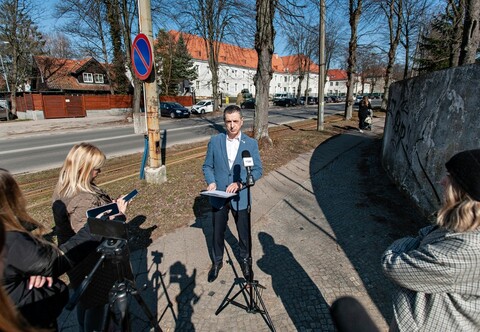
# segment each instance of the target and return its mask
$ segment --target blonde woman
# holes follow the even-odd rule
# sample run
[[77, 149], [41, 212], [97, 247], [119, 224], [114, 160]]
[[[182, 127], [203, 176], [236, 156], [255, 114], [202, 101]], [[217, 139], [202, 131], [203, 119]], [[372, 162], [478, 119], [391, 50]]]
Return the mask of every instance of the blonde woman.
[[410, 237], [398, 240], [389, 247], [382, 257], [383, 272], [399, 287], [394, 296], [394, 316], [390, 331], [480, 331], [480, 149], [461, 152], [453, 156], [446, 164], [447, 173], [441, 182], [444, 190], [444, 202], [438, 213], [435, 225], [421, 229], [416, 239]]
[[[56, 278], [68, 269], [69, 265], [64, 255], [52, 244], [39, 237], [32, 235], [28, 230], [36, 228], [42, 229], [41, 225], [27, 214], [24, 197], [17, 183], [8, 171], [0, 168], [0, 223], [6, 231], [4, 252], [2, 256], [3, 264], [2, 283], [6, 292], [25, 320], [34, 327], [56, 329], [56, 319], [61, 312], [68, 299], [68, 290], [65, 284]], [[2, 304], [0, 312], [5, 308]]]
[[[85, 231], [85, 227], [87, 221], [86, 210], [116, 201], [120, 212], [115, 218], [126, 220], [125, 214], [127, 203], [121, 198], [114, 200], [104, 191], [95, 184], [95, 180], [105, 163], [106, 158], [103, 152], [94, 145], [87, 143], [81, 143], [72, 147], [65, 160], [53, 195], [53, 203], [52, 208], [60, 244], [66, 242], [61, 248], [66, 252], [76, 251], [72, 244], [78, 243], [84, 254], [89, 254], [84, 260], [68, 273], [72, 287], [76, 289], [92, 269], [100, 256], [95, 250], [102, 239], [88, 234], [82, 235]], [[77, 307], [77, 316], [81, 331], [103, 330], [108, 309], [108, 294], [113, 284], [117, 278], [113, 264], [106, 261], [94, 275], [90, 284], [81, 298]], [[75, 240], [69, 241], [73, 234], [77, 235]]]

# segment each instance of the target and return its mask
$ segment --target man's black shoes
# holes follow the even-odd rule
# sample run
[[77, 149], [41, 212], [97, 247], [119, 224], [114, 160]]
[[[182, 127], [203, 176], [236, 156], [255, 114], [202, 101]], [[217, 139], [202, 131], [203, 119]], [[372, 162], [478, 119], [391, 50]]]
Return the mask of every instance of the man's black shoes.
[[221, 263], [216, 263], [212, 264], [212, 266], [208, 274], [208, 282], [210, 283], [217, 279], [220, 270], [223, 266], [223, 262], [219, 262]]

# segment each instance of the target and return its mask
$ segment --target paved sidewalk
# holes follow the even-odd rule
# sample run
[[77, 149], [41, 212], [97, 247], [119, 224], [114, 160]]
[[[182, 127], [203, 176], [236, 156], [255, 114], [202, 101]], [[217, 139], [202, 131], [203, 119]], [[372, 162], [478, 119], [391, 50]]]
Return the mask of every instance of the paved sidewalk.
[[[380, 256], [389, 244], [399, 237], [415, 233], [419, 226], [411, 214], [414, 210], [390, 181], [380, 165], [381, 136], [384, 118], [375, 118], [374, 131], [361, 134], [356, 129], [335, 137], [258, 181], [252, 189], [253, 254], [255, 278], [265, 287], [261, 296], [277, 331], [334, 331], [328, 307], [340, 296], [351, 295], [359, 299], [379, 327], [386, 332], [392, 314], [390, 297], [393, 286], [383, 277], [380, 266]], [[216, 316], [215, 313], [235, 279], [235, 274], [241, 274], [236, 255], [238, 251], [234, 224], [230, 221], [227, 250], [234, 265], [224, 264], [218, 279], [212, 283], [206, 282], [210, 265], [209, 246], [212, 232], [210, 214], [198, 216], [190, 226], [165, 235], [146, 249], [132, 252], [133, 268], [137, 276], [137, 286], [147, 285], [147, 289], [140, 294], [156, 315], [161, 316], [160, 326], [165, 331], [269, 331], [260, 314], [253, 314], [231, 304]], [[150, 331], [149, 323], [142, 311], [136, 303], [132, 303], [134, 331]], [[76, 331], [75, 314], [66, 312], [61, 319], [61, 331]], [[174, 307], [167, 307], [167, 294]], [[245, 304], [241, 294], [236, 301]], [[232, 295], [239, 289], [236, 285]], [[175, 323], [172, 310], [177, 318]], [[167, 291], [162, 288], [163, 281]]]
[[125, 115], [100, 115], [98, 116], [94, 116], [79, 118], [41, 119], [43, 120], [26, 120], [4, 121], [0, 121], [0, 140], [9, 139], [23, 136], [44, 135], [48, 133], [52, 134], [67, 130], [70, 132], [81, 131], [88, 129], [96, 129], [99, 127], [116, 125], [114, 126], [134, 126], [125, 120]]

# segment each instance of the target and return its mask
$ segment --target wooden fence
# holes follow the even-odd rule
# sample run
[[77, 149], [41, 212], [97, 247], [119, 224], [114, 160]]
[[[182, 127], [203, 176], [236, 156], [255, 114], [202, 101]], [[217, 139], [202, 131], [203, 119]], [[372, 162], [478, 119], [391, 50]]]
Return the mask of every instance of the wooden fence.
[[[16, 97], [17, 107], [17, 112], [38, 111], [43, 111], [45, 119], [58, 118], [85, 117], [88, 111], [97, 111], [117, 109], [132, 109], [132, 104], [133, 96], [129, 95], [72, 95], [64, 94], [60, 95], [35, 93], [27, 93]], [[160, 96], [160, 101], [176, 101], [185, 106], [189, 106], [193, 105], [193, 100], [192, 96]]]

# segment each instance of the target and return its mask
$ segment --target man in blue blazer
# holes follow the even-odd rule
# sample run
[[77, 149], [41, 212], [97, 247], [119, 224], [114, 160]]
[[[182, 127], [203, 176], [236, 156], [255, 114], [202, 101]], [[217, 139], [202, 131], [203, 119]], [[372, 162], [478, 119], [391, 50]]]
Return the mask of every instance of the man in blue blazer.
[[224, 119], [226, 132], [211, 137], [208, 147], [203, 169], [204, 176], [207, 184], [207, 191], [214, 190], [227, 191], [225, 192], [238, 194], [228, 199], [210, 197], [210, 202], [212, 206], [213, 224], [214, 230], [212, 247], [213, 251], [213, 263], [208, 276], [208, 282], [213, 282], [218, 276], [219, 270], [223, 267], [224, 238], [230, 209], [234, 218], [239, 236], [241, 267], [246, 279], [249, 272], [248, 266], [249, 256], [248, 212], [247, 207], [248, 199], [245, 187], [247, 172], [243, 164], [242, 151], [249, 151], [254, 163], [250, 171], [255, 182], [262, 176], [262, 168], [257, 141], [242, 133], [243, 118], [240, 107], [231, 105], [224, 109]]

